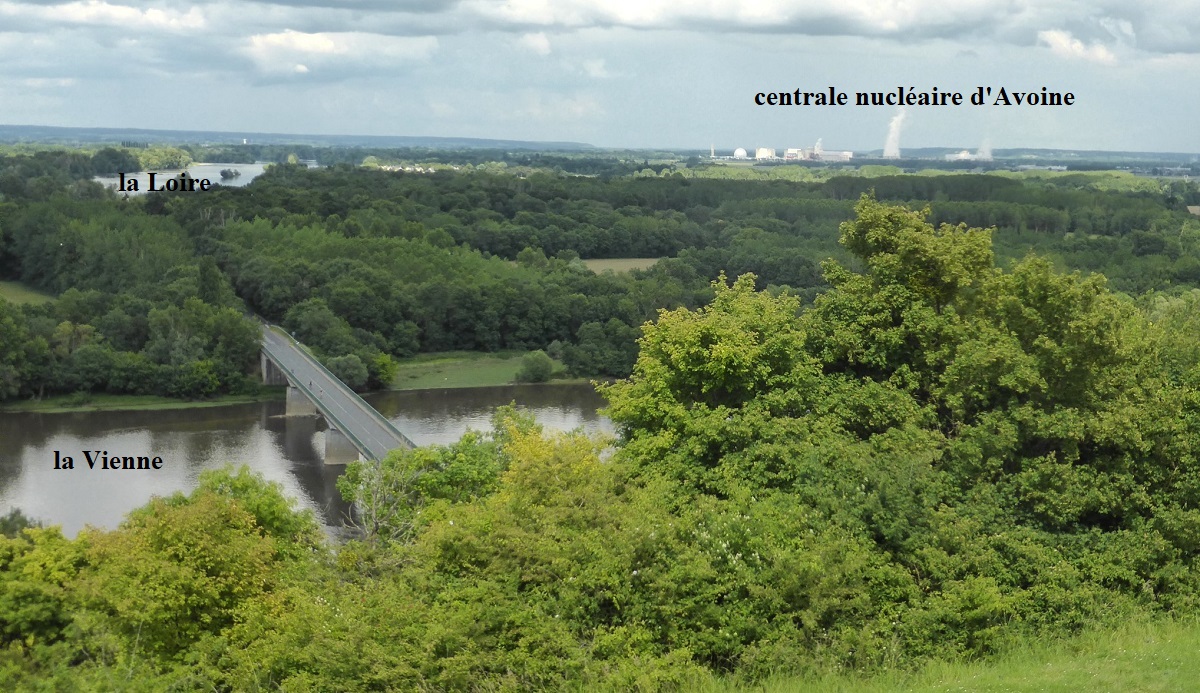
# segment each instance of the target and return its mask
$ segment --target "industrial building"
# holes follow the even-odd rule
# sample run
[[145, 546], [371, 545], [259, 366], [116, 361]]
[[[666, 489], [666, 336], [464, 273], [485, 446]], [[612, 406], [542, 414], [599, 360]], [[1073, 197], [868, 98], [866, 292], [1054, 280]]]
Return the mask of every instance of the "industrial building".
[[781, 157], [775, 148], [769, 147], [758, 147], [753, 150], [753, 158], [746, 148], [736, 148], [731, 157], [718, 157], [715, 152], [715, 146], [710, 148], [710, 158], [721, 159], [748, 160], [752, 158], [756, 161], [785, 161], [796, 162], [803, 161], [826, 162], [847, 162], [853, 159], [853, 151], [827, 151], [823, 149], [821, 139], [811, 148], [785, 148]]

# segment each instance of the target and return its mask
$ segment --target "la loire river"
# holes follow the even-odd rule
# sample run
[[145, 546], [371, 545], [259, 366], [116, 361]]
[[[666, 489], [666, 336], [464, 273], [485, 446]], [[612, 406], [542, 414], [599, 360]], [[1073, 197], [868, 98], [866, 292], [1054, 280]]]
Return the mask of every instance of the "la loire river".
[[[263, 173], [267, 164], [263, 163], [244, 164], [199, 163], [190, 165], [185, 171], [194, 179], [207, 179], [214, 184], [219, 184], [232, 187], [241, 187], [247, 185], [255, 178]], [[138, 180], [138, 192], [133, 194], [143, 194], [149, 190], [149, 172], [133, 172], [125, 174], [126, 180]], [[98, 176], [92, 179], [106, 187], [116, 188], [120, 178], [116, 176]], [[159, 185], [169, 178], [177, 176], [182, 172], [178, 170], [162, 170], [158, 172], [157, 180]], [[224, 169], [236, 170], [241, 174], [234, 178], [222, 179], [219, 172]]]
[[[313, 509], [327, 526], [338, 526], [349, 511], [334, 485], [344, 467], [323, 464], [324, 426], [314, 417], [284, 417], [284, 401], [205, 408], [123, 412], [88, 412], [61, 414], [0, 413], [0, 515], [18, 507], [29, 517], [60, 526], [72, 537], [85, 525], [114, 529], [128, 511], [144, 504], [153, 496], [192, 490], [202, 470], [243, 464], [281, 486], [304, 507]], [[546, 429], [612, 431], [611, 424], [596, 412], [604, 402], [589, 385], [530, 385], [518, 386], [376, 393], [365, 398], [418, 445], [452, 443], [468, 429], [488, 430], [493, 409], [512, 402], [535, 416]], [[162, 470], [91, 470], [84, 459], [83, 450], [107, 451], [109, 455], [145, 455], [162, 457]], [[55, 451], [74, 457], [75, 470], [54, 469]]]

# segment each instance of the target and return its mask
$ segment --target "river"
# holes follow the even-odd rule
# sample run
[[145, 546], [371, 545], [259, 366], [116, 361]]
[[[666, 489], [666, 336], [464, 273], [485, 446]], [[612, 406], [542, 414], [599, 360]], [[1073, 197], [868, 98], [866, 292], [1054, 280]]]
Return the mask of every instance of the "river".
[[[235, 187], [243, 187], [263, 173], [268, 163], [259, 162], [250, 164], [200, 163], [190, 165], [186, 170], [189, 176], [198, 180], [207, 179], [213, 184]], [[126, 181], [137, 179], [139, 191], [131, 194], [135, 195], [147, 193], [149, 186], [149, 172], [126, 173]], [[92, 179], [106, 187], [116, 188], [119, 181], [118, 176], [97, 176]], [[177, 177], [181, 170], [162, 170], [157, 172], [156, 181], [159, 186], [169, 178]], [[224, 169], [237, 170], [241, 175], [228, 179], [221, 179], [220, 172]]]
[[[86, 525], [114, 529], [128, 511], [145, 504], [151, 497], [192, 490], [201, 471], [230, 465], [246, 465], [269, 480], [279, 482], [287, 495], [297, 499], [301, 507], [313, 509], [327, 527], [338, 527], [349, 510], [334, 485], [344, 467], [324, 465], [321, 456], [324, 446], [324, 425], [315, 417], [284, 417], [284, 401], [201, 408], [120, 412], [83, 412], [59, 414], [0, 413], [0, 515], [15, 507], [44, 523], [61, 525], [70, 537]], [[452, 443], [469, 429], [489, 430], [493, 409], [514, 401], [548, 429], [567, 430], [579, 427], [592, 432], [612, 432], [611, 423], [596, 412], [604, 403], [590, 385], [518, 385], [501, 387], [381, 392], [364, 397], [418, 445]], [[89, 469], [84, 450], [105, 451], [110, 455], [161, 456], [162, 469], [137, 471]], [[74, 459], [74, 470], [54, 470], [55, 450]]]

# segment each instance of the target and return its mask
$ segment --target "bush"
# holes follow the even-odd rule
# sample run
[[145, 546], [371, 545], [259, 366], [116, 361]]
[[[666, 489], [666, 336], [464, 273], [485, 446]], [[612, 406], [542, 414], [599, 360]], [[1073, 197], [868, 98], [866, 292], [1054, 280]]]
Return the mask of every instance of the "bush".
[[367, 382], [369, 374], [367, 367], [357, 355], [351, 354], [332, 358], [327, 361], [327, 368], [345, 384], [352, 389], [357, 390], [363, 387]]
[[546, 382], [551, 378], [554, 368], [554, 361], [543, 350], [536, 350], [523, 357], [521, 367], [516, 377], [517, 382], [534, 383]]

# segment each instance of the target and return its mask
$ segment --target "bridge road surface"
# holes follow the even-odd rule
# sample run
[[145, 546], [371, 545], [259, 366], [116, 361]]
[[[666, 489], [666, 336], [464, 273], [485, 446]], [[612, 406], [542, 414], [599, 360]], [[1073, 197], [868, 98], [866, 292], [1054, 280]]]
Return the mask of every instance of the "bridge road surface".
[[398, 448], [409, 449], [415, 447], [414, 443], [396, 429], [390, 422], [317, 362], [296, 343], [264, 325], [262, 345], [269, 358], [286, 373], [291, 383], [306, 393], [323, 415], [327, 417], [329, 425], [342, 431], [365, 457], [381, 460], [390, 450]]

